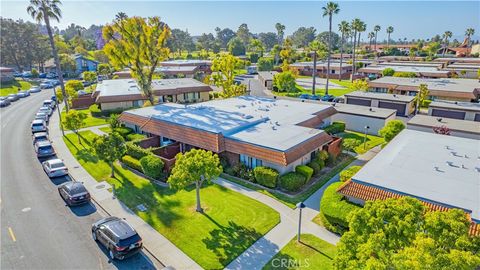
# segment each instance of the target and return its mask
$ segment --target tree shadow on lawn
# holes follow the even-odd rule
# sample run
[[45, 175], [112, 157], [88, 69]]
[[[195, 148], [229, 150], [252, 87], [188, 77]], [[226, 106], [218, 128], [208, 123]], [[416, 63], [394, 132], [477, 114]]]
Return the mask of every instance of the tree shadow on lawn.
[[[280, 252], [272, 258], [272, 259], [262, 268], [267, 270], [269, 269], [273, 269], [278, 270], [283, 269], [287, 270], [288, 269], [294, 269], [301, 268], [301, 265], [299, 264], [299, 260], [296, 259], [288, 254]], [[307, 266], [306, 269], [310, 269]]]
[[300, 241], [301, 242], [296, 244], [303, 245], [308, 248], [311, 249], [316, 252], [321, 254], [331, 260], [333, 260], [333, 257], [325, 253], [313, 246], [307, 243]]
[[239, 225], [232, 221], [229, 221], [227, 226], [222, 225], [205, 213], [203, 215], [219, 228], [209, 232], [210, 236], [202, 240], [208, 249], [214, 252], [221, 264], [225, 266], [227, 265], [253, 244], [256, 240], [263, 235], [254, 229]]
[[[155, 228], [155, 223], [160, 222], [167, 227], [171, 227], [173, 221], [183, 218], [175, 208], [181, 207], [181, 203], [179, 200], [167, 198], [172, 195], [174, 195], [177, 191], [166, 188], [158, 187], [151, 183], [138, 187], [134, 185], [122, 171], [115, 167], [115, 181], [119, 182], [119, 185], [115, 185], [115, 195], [135, 213], [147, 213], [142, 217]], [[144, 212], [142, 212], [136, 208], [139, 204], [142, 204], [148, 209]], [[162, 198], [162, 200], [157, 200], [158, 196]]]

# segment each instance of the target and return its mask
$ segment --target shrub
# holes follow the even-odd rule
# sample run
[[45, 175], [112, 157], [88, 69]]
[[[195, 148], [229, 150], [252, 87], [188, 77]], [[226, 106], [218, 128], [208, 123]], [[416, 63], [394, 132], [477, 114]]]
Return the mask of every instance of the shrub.
[[133, 133], [133, 130], [131, 128], [125, 127], [118, 127], [114, 129], [114, 132], [116, 132], [120, 134], [124, 139], [128, 139], [127, 138], [128, 135]]
[[382, 71], [382, 75], [385, 76], [393, 76], [393, 75], [395, 72], [395, 70], [391, 68], [386, 68]]
[[132, 133], [133, 134], [129, 134], [126, 136], [126, 140], [129, 141], [136, 141], [144, 139], [146, 136], [142, 134]]
[[290, 172], [280, 177], [280, 186], [284, 189], [290, 191], [296, 191], [300, 189], [305, 183], [305, 176], [296, 172]]
[[83, 83], [81, 81], [77, 80], [70, 80], [66, 82], [65, 86], [66, 90], [68, 88], [72, 89], [76, 91], [83, 90], [84, 88]]
[[317, 175], [321, 170], [321, 168], [318, 162], [314, 160], [311, 161], [311, 162], [306, 165], [313, 169], [314, 173], [314, 175]]
[[143, 170], [139, 160], [134, 158], [134, 157], [127, 155], [126, 155], [122, 157], [121, 161], [127, 166], [138, 171], [143, 172]]
[[121, 124], [119, 120], [119, 115], [117, 114], [111, 114], [108, 120], [108, 124], [109, 123], [111, 129], [113, 130], [120, 127], [121, 125]]
[[405, 124], [400, 120], [392, 120], [387, 123], [383, 128], [379, 130], [379, 135], [383, 137], [387, 143], [393, 139], [393, 138], [405, 128]]
[[345, 128], [346, 126], [344, 122], [333, 122], [332, 124], [324, 128], [324, 131], [330, 134], [335, 134], [340, 133], [345, 131]]
[[39, 77], [39, 73], [37, 69], [33, 68], [31, 70], [31, 74], [33, 78], [37, 78]]
[[344, 183], [336, 182], [327, 187], [322, 197], [320, 205], [320, 210], [324, 217], [328, 222], [328, 224], [324, 224], [326, 228], [335, 232], [339, 232], [338, 225], [342, 229], [348, 228], [348, 218], [349, 214], [356, 210], [361, 208], [361, 207], [349, 202], [343, 198], [341, 194], [337, 193], [337, 189]]
[[427, 108], [429, 107], [431, 102], [433, 101], [431, 100], [423, 100], [421, 105], [421, 107], [426, 108]]
[[416, 73], [414, 72], [394, 72], [393, 77], [399, 77], [414, 78], [416, 77]]
[[277, 91], [282, 92], [291, 92], [296, 90], [296, 86], [295, 75], [290, 71], [284, 71], [286, 72], [279, 73], [274, 75], [273, 80], [273, 84]]
[[277, 181], [279, 174], [277, 170], [267, 167], [260, 166], [255, 168], [253, 170], [256, 182], [262, 185], [267, 187], [274, 188], [276, 187]]
[[133, 142], [125, 142], [126, 150], [127, 155], [129, 155], [137, 159], [140, 159], [147, 155], [151, 154], [151, 151], [147, 149], [145, 149], [137, 145]]
[[305, 178], [305, 182], [307, 183], [311, 178], [314, 172], [315, 171], [311, 168], [305, 165], [298, 165], [300, 166], [296, 166], [295, 171], [296, 172], [304, 176]]
[[323, 161], [327, 160], [329, 156], [329, 153], [325, 150], [321, 150], [318, 154], [318, 158]]
[[354, 175], [361, 169], [361, 166], [352, 166], [348, 168], [341, 171], [339, 175], [341, 183], [342, 182], [344, 182], [348, 180]]
[[163, 161], [159, 158], [152, 155], [146, 155], [140, 159], [140, 163], [144, 173], [147, 176], [158, 180], [162, 178], [164, 165]]
[[325, 165], [332, 166], [334, 163], [335, 165], [336, 159], [337, 157], [331, 154], [329, 154], [329, 156], [327, 160], [325, 161]]
[[354, 152], [356, 147], [358, 147], [362, 143], [360, 140], [352, 138], [345, 138], [347, 139], [343, 139], [342, 143], [342, 147], [346, 150], [352, 152]]
[[[255, 180], [254, 174], [252, 170], [251, 170], [243, 164], [240, 163], [232, 167], [231, 172], [235, 176], [249, 181], [254, 182]], [[230, 172], [226, 172], [229, 173], [230, 175]]]
[[260, 58], [257, 63], [258, 71], [270, 71], [273, 69], [274, 63], [274, 59], [272, 58]]
[[89, 110], [92, 115], [92, 116], [97, 117], [101, 115], [101, 111], [98, 105], [99, 104], [92, 104], [89, 108]]
[[[325, 166], [325, 161], [320, 159], [317, 159], [316, 162], [319, 166], [320, 168], [320, 172]], [[328, 161], [328, 158], [327, 159]]]

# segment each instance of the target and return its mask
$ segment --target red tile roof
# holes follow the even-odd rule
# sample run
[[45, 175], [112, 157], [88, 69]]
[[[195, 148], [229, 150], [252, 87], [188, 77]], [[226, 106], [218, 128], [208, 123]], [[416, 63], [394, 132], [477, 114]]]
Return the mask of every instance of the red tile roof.
[[[400, 198], [406, 196], [397, 193], [370, 186], [365, 185], [348, 180], [337, 189], [337, 192], [347, 197], [351, 197], [363, 200], [363, 201], [376, 200], [383, 200], [391, 198]], [[428, 211], [447, 211], [451, 208], [445, 206], [421, 200], [425, 207], [426, 206]], [[480, 224], [476, 223], [472, 221], [469, 231], [470, 235], [480, 235]]]

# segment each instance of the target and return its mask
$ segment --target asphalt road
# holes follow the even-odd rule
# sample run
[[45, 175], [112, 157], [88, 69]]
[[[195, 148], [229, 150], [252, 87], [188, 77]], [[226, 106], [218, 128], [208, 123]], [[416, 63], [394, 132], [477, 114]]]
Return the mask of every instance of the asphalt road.
[[31, 137], [30, 124], [36, 112], [44, 99], [48, 99], [52, 95], [52, 90], [44, 90], [39, 93], [34, 93], [29, 97], [17, 101], [5, 108], [0, 108], [0, 132], [1, 146], [0, 169], [1, 193], [0, 197], [1, 219], [1, 254], [0, 269], [152, 269], [161, 264], [142, 253], [120, 262], [115, 261], [110, 262], [104, 250], [92, 240], [90, 230], [91, 223], [106, 215], [94, 204], [71, 208], [67, 207], [57, 192], [57, 185], [65, 181], [65, 178], [51, 180], [47, 177], [34, 153]]

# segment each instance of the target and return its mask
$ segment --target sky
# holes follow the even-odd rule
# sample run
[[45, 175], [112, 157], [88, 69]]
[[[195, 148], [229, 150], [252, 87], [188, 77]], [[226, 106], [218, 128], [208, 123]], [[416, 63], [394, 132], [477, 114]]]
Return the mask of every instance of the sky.
[[[251, 32], [255, 33], [271, 31], [275, 32], [274, 24], [280, 22], [286, 26], [286, 34], [290, 34], [300, 26], [315, 27], [318, 33], [328, 30], [328, 19], [322, 16], [321, 8], [325, 5], [326, 1], [173, 1], [92, 1], [64, 0], [62, 7], [63, 17], [60, 22], [53, 24], [62, 29], [72, 23], [87, 27], [93, 24], [105, 24], [112, 21], [118, 12], [124, 12], [130, 16], [159, 16], [173, 28], [179, 28], [187, 31], [192, 35], [213, 32], [216, 26], [223, 28], [228, 27], [235, 31], [241, 23], [247, 23]], [[386, 26], [393, 26], [395, 30], [391, 37], [395, 40], [406, 37], [408, 40], [421, 38], [426, 39], [449, 30], [453, 32], [453, 38], [462, 39], [467, 28], [473, 27], [476, 31], [476, 39], [480, 33], [480, 1], [474, 1], [337, 1], [340, 8], [339, 14], [334, 16], [333, 22], [334, 31], [341, 20], [350, 21], [354, 18], [359, 18], [367, 23], [367, 32], [372, 31], [374, 25], [378, 24], [383, 28], [378, 35], [379, 39], [386, 38]], [[15, 19], [32, 20], [26, 12], [28, 0], [1, 0], [1, 6], [0, 13], [2, 17]]]

